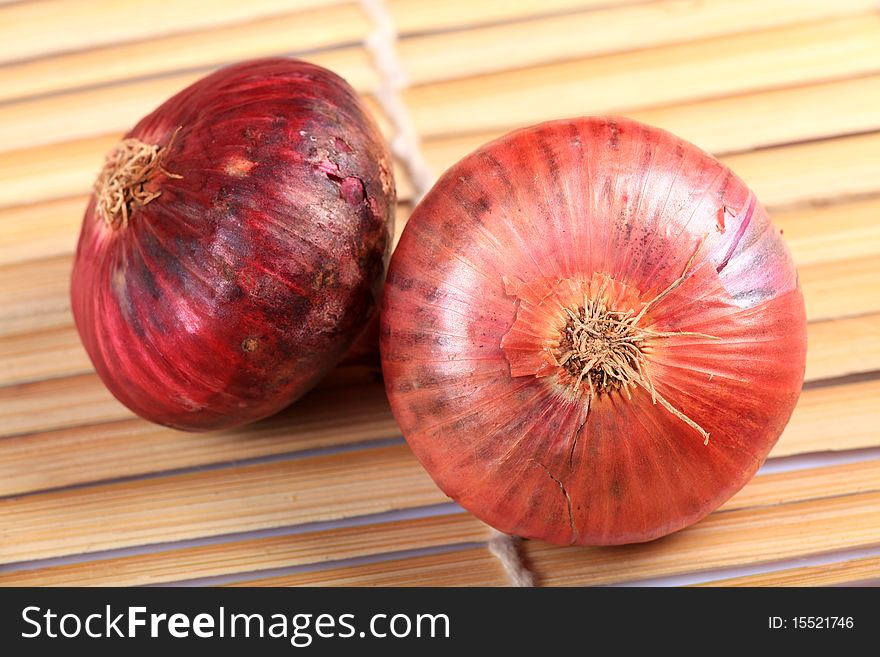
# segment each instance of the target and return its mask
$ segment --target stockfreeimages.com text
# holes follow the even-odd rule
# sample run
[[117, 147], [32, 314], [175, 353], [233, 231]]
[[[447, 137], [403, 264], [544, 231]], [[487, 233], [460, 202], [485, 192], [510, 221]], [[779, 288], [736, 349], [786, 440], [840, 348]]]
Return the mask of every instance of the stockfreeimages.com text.
[[23, 638], [47, 637], [52, 638], [72, 638], [76, 637], [105, 638], [171, 637], [176, 638], [272, 638], [287, 639], [294, 647], [307, 647], [317, 638], [441, 638], [450, 638], [450, 618], [445, 614], [374, 614], [359, 628], [355, 614], [299, 613], [291, 615], [281, 613], [265, 614], [232, 613], [220, 606], [216, 612], [191, 615], [183, 613], [153, 613], [143, 606], [126, 607], [123, 611], [115, 611], [107, 604], [103, 611], [86, 615], [59, 612], [34, 606], [25, 607], [21, 612], [25, 627], [21, 634]]

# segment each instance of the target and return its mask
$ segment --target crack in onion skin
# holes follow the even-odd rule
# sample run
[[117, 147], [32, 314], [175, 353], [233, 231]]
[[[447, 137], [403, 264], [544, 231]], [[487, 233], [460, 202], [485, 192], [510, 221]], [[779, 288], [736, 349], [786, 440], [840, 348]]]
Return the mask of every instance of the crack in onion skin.
[[340, 359], [374, 314], [391, 243], [395, 197], [390, 157], [379, 130], [352, 88], [333, 72], [289, 58], [250, 61], [220, 70], [184, 89], [138, 123], [125, 138], [162, 146], [161, 165], [140, 192], [150, 201], [134, 205], [126, 226], [113, 227], [102, 217], [93, 194], [83, 221], [71, 282], [72, 309], [81, 339], [100, 377], [120, 402], [151, 421], [186, 430], [229, 428], [274, 414], [311, 389]]
[[[607, 545], [653, 540], [700, 520], [739, 490], [754, 474], [782, 432], [799, 396], [805, 367], [806, 325], [803, 298], [789, 250], [754, 196], [737, 176], [710, 155], [666, 132], [622, 118], [585, 118], [552, 122], [514, 132], [484, 146], [448, 170], [412, 214], [390, 263], [381, 313], [381, 351], [386, 387], [395, 417], [415, 454], [443, 491], [488, 524], [507, 533], [564, 544]], [[640, 387], [594, 395], [573, 389], [571, 374], [555, 360], [567, 305], [581, 306], [578, 295], [598, 289], [600, 280], [608, 280], [606, 299], [614, 311], [639, 313], [648, 306], [638, 325], [665, 336], [644, 342], [645, 367], [657, 393], [710, 434], [709, 442]], [[660, 294], [685, 272], [684, 281], [664, 297]], [[673, 331], [704, 335], [669, 336]]]

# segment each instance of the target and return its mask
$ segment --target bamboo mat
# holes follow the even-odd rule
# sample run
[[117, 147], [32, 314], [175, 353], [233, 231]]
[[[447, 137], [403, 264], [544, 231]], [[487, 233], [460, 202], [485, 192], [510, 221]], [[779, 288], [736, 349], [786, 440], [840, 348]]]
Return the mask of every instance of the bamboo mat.
[[[805, 585], [880, 584], [880, 76], [880, 10], [875, 0], [367, 0], [360, 3], [343, 0], [26, 0], [0, 3], [0, 573], [0, 585], [134, 585], [188, 583], [247, 585], [507, 585], [504, 571], [487, 548], [490, 530], [444, 497], [411, 455], [388, 409], [374, 357], [347, 361], [307, 398], [275, 417], [244, 429], [200, 435], [180, 433], [139, 420], [112, 398], [96, 377], [73, 329], [68, 298], [69, 271], [87, 193], [104, 155], [123, 132], [168, 96], [218, 66], [250, 57], [291, 54], [331, 67], [361, 91], [387, 136], [409, 135], [396, 166], [401, 197], [397, 234], [426, 183], [416, 175], [425, 166], [433, 176], [483, 142], [516, 127], [563, 116], [618, 112], [668, 129], [721, 157], [754, 189], [784, 233], [797, 261], [807, 303], [809, 347], [805, 389], [789, 426], [758, 476], [717, 512], [685, 531], [649, 544], [611, 548], [566, 548], [526, 541], [523, 555], [542, 585], [642, 584]], [[378, 68], [377, 53], [393, 48], [397, 71]], [[405, 113], [387, 112], [389, 93], [401, 101]]]

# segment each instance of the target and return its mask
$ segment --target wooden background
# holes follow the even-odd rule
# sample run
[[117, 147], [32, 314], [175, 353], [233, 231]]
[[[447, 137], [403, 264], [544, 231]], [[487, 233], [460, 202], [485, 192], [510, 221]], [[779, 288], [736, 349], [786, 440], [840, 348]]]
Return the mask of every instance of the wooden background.
[[[96, 377], [72, 327], [68, 298], [69, 269], [86, 197], [106, 151], [134, 122], [174, 92], [221, 64], [287, 52], [335, 69], [365, 95], [388, 137], [412, 127], [411, 156], [398, 167], [401, 225], [418, 190], [419, 159], [435, 174], [481, 143], [512, 128], [560, 116], [619, 112], [666, 128], [717, 154], [754, 189], [788, 239], [799, 267], [810, 322], [807, 382], [792, 421], [759, 476], [724, 507], [696, 526], [651, 544], [611, 549], [562, 548], [528, 541], [523, 550], [541, 584], [830, 584], [880, 581], [880, 114], [880, 13], [876, 0], [364, 0], [190, 0], [6, 0], [0, 8], [0, 584], [146, 584], [169, 583], [506, 585], [505, 573], [487, 550], [488, 529], [445, 499], [410, 454], [389, 412], [377, 373], [369, 362], [348, 362], [312, 394], [280, 416], [242, 430], [204, 435], [183, 434], [138, 420], [110, 396]], [[396, 54], [407, 80], [395, 93], [406, 113], [393, 122], [376, 98], [389, 91], [389, 77], [366, 44], [391, 45], [377, 6], [397, 25]]]

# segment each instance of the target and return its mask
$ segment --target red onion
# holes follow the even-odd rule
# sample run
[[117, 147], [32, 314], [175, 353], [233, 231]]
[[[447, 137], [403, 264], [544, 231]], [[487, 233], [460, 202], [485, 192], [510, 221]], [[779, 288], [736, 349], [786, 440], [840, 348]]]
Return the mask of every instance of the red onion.
[[477, 150], [449, 169], [415, 210], [392, 257], [384, 295], [381, 332], [383, 368], [392, 409], [412, 449], [442, 490], [484, 521], [505, 532], [559, 543], [616, 544], [651, 540], [699, 520], [742, 487], [762, 463], [790, 417], [802, 385], [806, 347], [805, 310], [797, 276], [787, 248], [753, 193], [726, 167], [706, 153], [664, 131], [621, 118], [588, 118], [548, 123], [512, 133]]
[[268, 416], [292, 402], [314, 385], [340, 358], [372, 315], [390, 245], [395, 197], [388, 153], [376, 126], [350, 86], [326, 69], [295, 60], [265, 59], [224, 68], [183, 90], [141, 121], [108, 156], [85, 215], [72, 276], [72, 308], [81, 339], [101, 379], [119, 400], [146, 419], [182, 429], [201, 430], [229, 427]]

